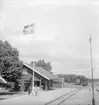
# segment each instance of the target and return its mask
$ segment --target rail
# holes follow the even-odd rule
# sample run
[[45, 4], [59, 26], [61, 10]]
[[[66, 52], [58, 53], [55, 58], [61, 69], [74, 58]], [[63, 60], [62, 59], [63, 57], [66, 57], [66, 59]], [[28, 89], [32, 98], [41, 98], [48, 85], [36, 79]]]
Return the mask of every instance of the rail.
[[75, 89], [65, 94], [60, 96], [61, 97], [56, 98], [49, 102], [44, 104], [45, 105], [60, 105], [64, 102], [69, 98], [84, 88], [85, 87], [82, 87]]

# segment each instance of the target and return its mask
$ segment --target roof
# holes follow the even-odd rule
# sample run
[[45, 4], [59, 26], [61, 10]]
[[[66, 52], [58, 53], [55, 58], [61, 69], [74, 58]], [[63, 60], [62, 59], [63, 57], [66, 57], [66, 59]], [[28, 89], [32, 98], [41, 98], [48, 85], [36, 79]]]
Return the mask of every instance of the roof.
[[46, 70], [44, 70], [44, 69], [40, 67], [36, 67], [34, 68], [29, 65], [25, 63], [24, 64], [24, 65], [32, 70], [42, 76], [48, 80], [52, 80], [57, 78], [52, 74]]
[[0, 76], [0, 82], [5, 83], [6, 85], [7, 81], [5, 79]]
[[85, 79], [81, 77], [79, 76], [74, 79], [74, 80], [78, 78], [81, 78], [79, 79], [83, 80]]

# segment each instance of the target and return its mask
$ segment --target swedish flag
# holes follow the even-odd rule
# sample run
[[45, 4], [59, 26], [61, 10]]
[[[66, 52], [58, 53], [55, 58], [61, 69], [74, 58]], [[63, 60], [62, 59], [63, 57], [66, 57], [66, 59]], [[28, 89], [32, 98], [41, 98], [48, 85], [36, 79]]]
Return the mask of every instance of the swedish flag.
[[26, 34], [30, 34], [34, 33], [35, 23], [32, 24], [24, 26], [23, 33]]

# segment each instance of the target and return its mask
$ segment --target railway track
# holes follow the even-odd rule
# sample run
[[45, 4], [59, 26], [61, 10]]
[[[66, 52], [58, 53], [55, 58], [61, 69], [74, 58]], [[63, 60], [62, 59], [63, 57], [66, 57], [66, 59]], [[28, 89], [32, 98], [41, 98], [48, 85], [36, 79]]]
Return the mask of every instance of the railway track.
[[85, 87], [80, 87], [82, 88], [78, 88], [65, 94], [60, 96], [61, 97], [56, 98], [53, 100], [43, 105], [62, 105], [65, 101], [71, 97], [84, 88]]

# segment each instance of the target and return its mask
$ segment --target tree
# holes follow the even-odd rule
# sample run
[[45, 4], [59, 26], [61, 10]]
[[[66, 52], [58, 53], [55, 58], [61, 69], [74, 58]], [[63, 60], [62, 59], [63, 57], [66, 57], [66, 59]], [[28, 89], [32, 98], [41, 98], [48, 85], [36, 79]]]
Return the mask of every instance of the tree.
[[3, 42], [4, 41], [0, 41], [0, 72], [1, 76], [7, 80], [9, 82], [13, 82], [14, 84], [18, 84], [18, 77], [19, 79], [21, 75], [22, 65], [23, 67], [22, 62], [22, 61], [19, 60], [19, 53], [17, 49], [12, 47], [7, 41]]
[[64, 78], [65, 82], [72, 83], [74, 83], [75, 78], [79, 76], [80, 77], [84, 79], [86, 82], [87, 80], [87, 78], [85, 76], [81, 75], [69, 74], [57, 74], [57, 77], [62, 78]]
[[43, 60], [38, 60], [36, 63], [36, 67], [41, 67], [46, 70], [50, 72], [51, 72], [52, 68], [50, 62], [46, 62]]

